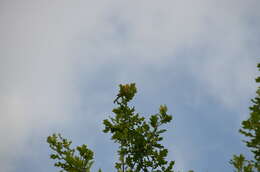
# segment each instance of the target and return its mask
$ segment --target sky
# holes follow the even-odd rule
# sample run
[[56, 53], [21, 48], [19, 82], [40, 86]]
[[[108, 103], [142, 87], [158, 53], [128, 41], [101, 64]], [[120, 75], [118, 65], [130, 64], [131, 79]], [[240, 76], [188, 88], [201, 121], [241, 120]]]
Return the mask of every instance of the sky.
[[243, 137], [238, 133], [241, 121], [247, 118], [249, 111], [250, 99], [254, 97], [257, 86], [253, 79], [259, 75], [256, 68], [260, 55], [260, 0], [200, 0], [196, 1], [180, 0], [166, 0], [162, 1], [150, 0], [100, 0], [96, 1], [80, 0], [0, 0], [0, 164], [2, 172], [51, 172], [58, 171], [49, 157], [51, 152], [45, 138], [53, 133], [59, 133], [73, 141], [73, 145], [87, 144], [95, 153], [94, 171], [101, 167], [105, 171], [110, 172], [114, 170], [114, 163], [117, 159], [116, 151], [118, 145], [112, 142], [109, 134], [102, 133], [103, 128], [102, 121], [112, 114], [113, 101], [117, 93], [119, 84], [136, 83], [138, 92], [132, 103], [138, 112], [146, 117], [157, 112], [160, 104], [166, 104], [173, 117], [172, 123], [167, 126], [167, 131], [164, 135], [164, 144], [169, 150], [168, 160], [175, 160], [175, 170], [186, 171], [190, 169], [199, 172], [229, 172], [233, 170], [229, 162], [233, 154], [245, 153], [250, 158], [248, 151], [242, 141]]

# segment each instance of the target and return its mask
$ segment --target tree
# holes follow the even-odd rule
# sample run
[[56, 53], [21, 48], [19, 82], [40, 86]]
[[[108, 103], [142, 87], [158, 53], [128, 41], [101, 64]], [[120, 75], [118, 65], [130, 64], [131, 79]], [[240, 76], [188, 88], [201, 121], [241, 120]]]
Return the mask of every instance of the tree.
[[[255, 94], [257, 94], [255, 98], [251, 100], [253, 104], [251, 107], [249, 107], [250, 112], [249, 117], [247, 120], [242, 121], [242, 128], [238, 131], [248, 139], [244, 141], [247, 146], [253, 154], [254, 158], [253, 160], [246, 160], [243, 154], [238, 155], [240, 156], [234, 155], [232, 160], [230, 162], [234, 167], [236, 172], [253, 172], [257, 170], [259, 172], [260, 170], [260, 90], [259, 86]], [[259, 83], [260, 81], [260, 77], [256, 77], [256, 82]], [[260, 64], [257, 65], [258, 69], [260, 70]]]
[[128, 84], [124, 85], [120, 85], [120, 90], [114, 102], [119, 106], [113, 109], [115, 116], [105, 120], [103, 122], [105, 126], [104, 133], [111, 133], [112, 135], [111, 139], [120, 145], [118, 150], [119, 160], [115, 166], [118, 172], [141, 172], [139, 171], [148, 172], [148, 171], [155, 172], [171, 172], [175, 161], [168, 162], [164, 159], [167, 155], [168, 151], [160, 142], [164, 139], [160, 135], [166, 131], [165, 129], [160, 129], [161, 126], [168, 123], [172, 120], [172, 116], [167, 114], [167, 107], [164, 105], [160, 106], [159, 113], [150, 116], [149, 121], [145, 121], [145, 118], [136, 113], [134, 107], [129, 107], [128, 103], [132, 100], [137, 91], [135, 85], [136, 84]]
[[93, 152], [89, 149], [88, 149], [86, 145], [78, 146], [74, 149], [70, 148], [72, 142], [68, 140], [63, 138], [60, 134], [52, 134], [54, 135], [48, 137], [47, 140], [51, 149], [57, 153], [52, 153], [50, 156], [51, 159], [58, 160], [54, 165], [63, 169], [61, 172], [65, 171], [70, 172], [90, 172], [90, 169], [93, 163]]
[[[118, 152], [119, 158], [115, 165], [117, 172], [173, 172], [174, 161], [169, 162], [165, 159], [169, 151], [160, 143], [164, 138], [160, 135], [166, 131], [166, 129], [161, 129], [162, 126], [168, 123], [172, 120], [172, 116], [167, 113], [167, 108], [165, 105], [161, 105], [159, 109], [159, 113], [150, 116], [149, 120], [147, 120], [142, 116], [135, 112], [135, 108], [128, 105], [135, 95], [137, 91], [135, 84], [119, 85], [119, 92], [114, 102], [118, 107], [113, 109], [114, 116], [104, 120], [103, 123], [105, 127], [104, 132], [113, 134], [112, 135], [111, 139], [115, 142], [119, 144], [119, 148]], [[60, 171], [75, 172], [89, 172], [93, 162], [93, 152], [85, 145], [79, 146], [74, 149], [70, 148], [72, 142], [64, 138], [59, 134], [54, 134], [46, 139], [50, 147], [54, 152], [49, 157], [57, 161], [54, 165], [63, 169]]]

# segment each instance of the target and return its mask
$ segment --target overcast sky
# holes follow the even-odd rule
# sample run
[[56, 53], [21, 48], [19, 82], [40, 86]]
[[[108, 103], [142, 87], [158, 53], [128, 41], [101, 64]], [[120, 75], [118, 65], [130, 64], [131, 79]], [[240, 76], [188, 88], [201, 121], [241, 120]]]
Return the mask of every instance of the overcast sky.
[[260, 0], [200, 0], [196, 1], [180, 0], [100, 0], [96, 1], [78, 0], [0, 0], [0, 166], [2, 172], [54, 172], [59, 170], [53, 166], [53, 161], [49, 159], [50, 150], [46, 141], [46, 136], [58, 131], [78, 145], [85, 143], [95, 152], [95, 161], [93, 171], [101, 167], [104, 172], [113, 172], [116, 158], [117, 145], [112, 142], [109, 135], [102, 133], [102, 120], [112, 114], [113, 102], [118, 90], [118, 84], [135, 82], [139, 92], [133, 102], [137, 111], [146, 116], [156, 113], [160, 104], [166, 104], [174, 121], [168, 125], [164, 143], [169, 150], [168, 159], [176, 161], [175, 169], [185, 171], [192, 169], [198, 172], [229, 172], [233, 170], [228, 162], [234, 154], [247, 152], [238, 132], [241, 121], [247, 117], [250, 98], [254, 97], [257, 86], [253, 79], [258, 75], [256, 65], [260, 56]]

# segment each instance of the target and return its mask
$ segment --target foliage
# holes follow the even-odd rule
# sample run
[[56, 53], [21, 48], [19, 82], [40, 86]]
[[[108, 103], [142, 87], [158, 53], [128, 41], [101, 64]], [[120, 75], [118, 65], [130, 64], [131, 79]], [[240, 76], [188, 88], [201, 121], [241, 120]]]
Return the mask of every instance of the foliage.
[[114, 102], [119, 106], [113, 109], [115, 116], [105, 120], [103, 122], [105, 126], [104, 133], [111, 133], [112, 135], [111, 139], [120, 145], [118, 150], [119, 160], [115, 166], [118, 172], [139, 172], [141, 171], [146, 172], [150, 171], [155, 172], [172, 172], [174, 161], [169, 162], [164, 159], [168, 155], [168, 150], [159, 142], [164, 139], [160, 135], [167, 130], [159, 128], [163, 125], [170, 122], [172, 120], [172, 116], [167, 114], [167, 107], [164, 105], [160, 106], [159, 113], [150, 116], [149, 121], [146, 121], [145, 118], [136, 113], [134, 107], [129, 107], [128, 104], [133, 98], [137, 91], [135, 85], [136, 84], [128, 84], [124, 85], [120, 85], [119, 93]]
[[68, 172], [90, 172], [90, 169], [93, 163], [93, 153], [84, 143], [82, 146], [78, 146], [74, 149], [70, 148], [72, 142], [68, 140], [63, 138], [60, 134], [52, 134], [54, 135], [47, 137], [47, 143], [48, 141], [50, 148], [56, 153], [52, 153], [50, 156], [51, 159], [57, 160], [57, 161], [54, 165], [63, 169], [61, 172], [67, 171]]
[[236, 170], [234, 171], [239, 172], [253, 172], [253, 169], [254, 167], [251, 161], [246, 160], [244, 156], [241, 153], [239, 156], [235, 155], [234, 154], [233, 158], [230, 162], [230, 164], [232, 164], [235, 168]]
[[[250, 149], [254, 156], [254, 159], [249, 161], [245, 159], [243, 155], [239, 155], [239, 156], [234, 155], [232, 160], [230, 162], [235, 168], [237, 172], [254, 172], [254, 170], [260, 171], [260, 90], [259, 86], [255, 94], [257, 94], [255, 98], [251, 100], [253, 104], [250, 108], [249, 106], [250, 113], [249, 118], [246, 120], [242, 121], [242, 128], [238, 131], [242, 134], [246, 137], [248, 139], [243, 141], [247, 144], [245, 145]], [[259, 83], [260, 81], [260, 77], [256, 77], [256, 82]], [[260, 64], [258, 64], [258, 68], [260, 71]]]
[[[114, 164], [118, 172], [173, 172], [174, 161], [167, 162], [166, 158], [169, 151], [160, 143], [164, 138], [160, 135], [167, 130], [160, 128], [172, 120], [172, 116], [167, 113], [167, 108], [165, 105], [161, 105], [158, 113], [150, 116], [149, 120], [147, 120], [142, 116], [135, 112], [135, 107], [130, 107], [129, 103], [134, 97], [137, 91], [134, 83], [131, 84], [119, 85], [119, 92], [114, 102], [118, 106], [113, 109], [114, 116], [104, 120], [103, 123], [105, 127], [103, 131], [106, 133], [111, 133], [112, 135], [111, 139], [120, 145], [118, 150], [119, 160]], [[230, 163], [234, 168], [236, 172], [260, 172], [260, 88], [259, 86], [255, 97], [252, 101], [253, 105], [249, 108], [250, 112], [249, 119], [242, 121], [242, 128], [238, 131], [248, 139], [244, 141], [254, 156], [254, 160], [247, 160], [244, 155], [234, 155]], [[50, 154], [50, 158], [56, 160], [54, 166], [62, 168], [61, 172], [90, 172], [90, 169], [93, 163], [93, 152], [84, 144], [75, 148], [70, 148], [72, 142], [64, 138], [59, 134], [54, 134], [46, 139], [50, 147], [55, 153]], [[260, 77], [256, 77], [256, 82], [260, 83]], [[257, 65], [260, 71], [260, 64]], [[189, 172], [193, 172], [191, 169]]]
[[[112, 134], [112, 140], [119, 144], [119, 151], [118, 149], [119, 161], [114, 165], [118, 172], [173, 172], [174, 161], [167, 162], [166, 157], [169, 151], [160, 143], [164, 138], [160, 135], [167, 130], [160, 128], [172, 120], [172, 116], [167, 113], [167, 108], [165, 105], [161, 105], [158, 113], [150, 116], [149, 120], [147, 120], [142, 116], [135, 112], [135, 108], [128, 105], [135, 95], [137, 91], [135, 84], [133, 84], [119, 85], [119, 92], [114, 102], [118, 106], [112, 110], [115, 116], [103, 121], [105, 127], [103, 132]], [[54, 134], [46, 139], [50, 147], [54, 152], [50, 156], [50, 158], [56, 160], [54, 166], [62, 168], [61, 172], [90, 172], [90, 169], [93, 163], [93, 153], [86, 145], [78, 146], [74, 149], [70, 148], [72, 142], [64, 138], [59, 134]]]

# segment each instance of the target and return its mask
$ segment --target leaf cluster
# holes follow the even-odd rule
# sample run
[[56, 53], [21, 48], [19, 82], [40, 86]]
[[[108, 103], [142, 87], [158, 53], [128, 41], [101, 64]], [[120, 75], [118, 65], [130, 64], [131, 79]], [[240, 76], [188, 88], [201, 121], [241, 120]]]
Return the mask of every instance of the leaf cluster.
[[[255, 170], [260, 171], [260, 90], [259, 86], [255, 94], [257, 94], [255, 98], [251, 100], [253, 104], [251, 107], [249, 107], [250, 112], [249, 117], [247, 120], [242, 121], [242, 128], [238, 131], [242, 134], [248, 139], [243, 141], [247, 144], [245, 145], [250, 149], [254, 156], [254, 159], [249, 161], [245, 159], [243, 155], [239, 155], [239, 156], [234, 155], [233, 159], [230, 163], [240, 172], [252, 172]], [[260, 77], [257, 77], [256, 80], [257, 83], [260, 83]], [[260, 71], [260, 64], [258, 64], [258, 68]]]
[[171, 115], [167, 114], [167, 108], [165, 105], [161, 105], [159, 109], [159, 113], [150, 116], [149, 121], [146, 121], [144, 117], [135, 112], [135, 108], [128, 105], [135, 95], [137, 91], [134, 83], [130, 84], [122, 85], [119, 86], [120, 90], [114, 102], [118, 106], [113, 109], [114, 116], [104, 120], [103, 123], [105, 126], [104, 133], [111, 133], [112, 135], [111, 139], [115, 142], [119, 144], [119, 148], [118, 152], [119, 156], [119, 161], [114, 165], [120, 172], [141, 172], [139, 171], [148, 172], [148, 171], [155, 172], [172, 172], [174, 161], [169, 162], [165, 159], [169, 151], [160, 143], [164, 138], [160, 135], [167, 130], [160, 128], [165, 124], [169, 123], [172, 119]]
[[56, 160], [55, 164], [54, 165], [63, 169], [59, 172], [66, 172], [64, 171], [71, 172], [90, 172], [90, 169], [93, 163], [93, 152], [84, 144], [81, 146], [77, 146], [76, 148], [72, 148], [70, 147], [72, 143], [72, 142], [68, 140], [63, 138], [60, 134], [52, 134], [54, 135], [48, 137], [47, 140], [51, 149], [55, 152], [50, 155], [50, 158]]
[[232, 164], [236, 170], [234, 171], [239, 172], [253, 172], [253, 168], [254, 168], [253, 162], [245, 159], [245, 158], [242, 154], [238, 155], [240, 156], [234, 155], [232, 160], [230, 160], [230, 164]]

